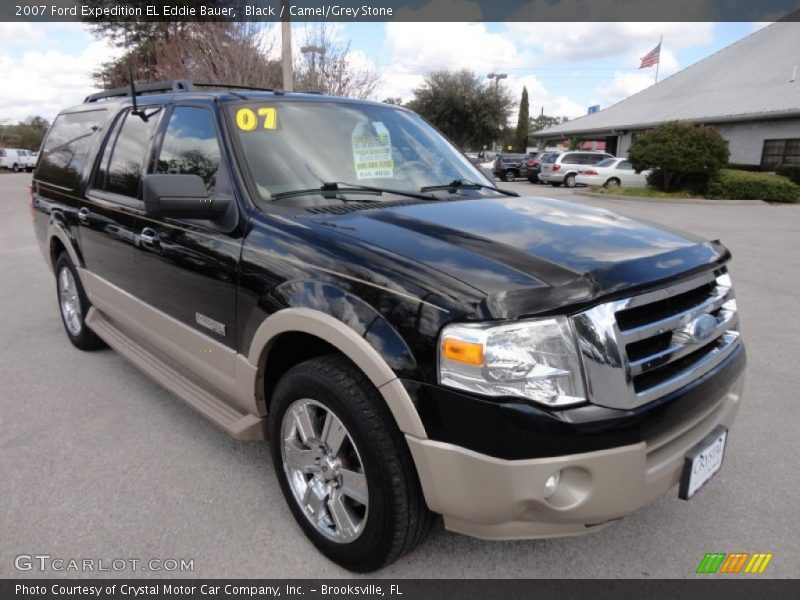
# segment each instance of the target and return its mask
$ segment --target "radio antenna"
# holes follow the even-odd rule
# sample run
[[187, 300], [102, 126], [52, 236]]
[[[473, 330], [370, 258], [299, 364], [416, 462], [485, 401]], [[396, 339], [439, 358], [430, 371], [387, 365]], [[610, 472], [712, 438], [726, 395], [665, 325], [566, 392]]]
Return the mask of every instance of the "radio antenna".
[[132, 101], [132, 109], [131, 113], [134, 115], [139, 116], [145, 123], [148, 119], [144, 111], [140, 111], [137, 106], [135, 85], [134, 80], [132, 67], [129, 61], [128, 65], [129, 77], [130, 89]]

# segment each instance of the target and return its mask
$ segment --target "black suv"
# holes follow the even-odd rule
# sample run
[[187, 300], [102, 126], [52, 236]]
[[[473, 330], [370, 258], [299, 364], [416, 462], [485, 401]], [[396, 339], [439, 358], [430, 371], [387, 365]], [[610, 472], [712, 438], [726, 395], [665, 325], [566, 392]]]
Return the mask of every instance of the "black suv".
[[58, 114], [46, 138], [31, 188], [34, 228], [45, 261], [54, 270], [58, 305], [67, 337], [82, 351], [109, 346], [237, 439], [269, 441], [277, 480], [300, 527], [324, 555], [354, 571], [374, 570], [409, 551], [424, 538], [436, 513], [448, 529], [486, 539], [547, 537], [594, 531], [646, 504], [680, 483], [679, 496], [689, 498], [720, 469], [729, 428], [739, 407], [745, 358], [725, 246], [599, 210], [549, 199], [519, 196], [493, 187], [448, 141], [414, 112], [386, 104], [316, 95], [251, 90], [205, 91], [181, 81], [97, 94]]
[[493, 165], [493, 174], [504, 181], [511, 182], [522, 175], [523, 170], [527, 161], [535, 156], [535, 153], [520, 154], [499, 153], [496, 158]]

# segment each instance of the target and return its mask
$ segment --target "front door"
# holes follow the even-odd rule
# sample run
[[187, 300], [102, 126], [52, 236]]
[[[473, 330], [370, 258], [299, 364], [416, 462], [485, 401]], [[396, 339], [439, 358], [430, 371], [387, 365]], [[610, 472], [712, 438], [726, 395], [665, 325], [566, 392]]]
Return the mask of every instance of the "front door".
[[[139, 284], [137, 295], [152, 309], [143, 316], [146, 327], [156, 334], [156, 343], [173, 356], [179, 357], [181, 364], [225, 394], [231, 392], [236, 346], [236, 300], [238, 265], [242, 239], [231, 232], [231, 219], [219, 223], [195, 220], [155, 219], [142, 214], [137, 221], [137, 243], [135, 261]], [[167, 116], [160, 147], [151, 173], [198, 174], [205, 182], [210, 195], [232, 194], [228, 169], [221, 157], [217, 126], [213, 113], [205, 107], [178, 105]], [[233, 226], [239, 215], [234, 215]]]

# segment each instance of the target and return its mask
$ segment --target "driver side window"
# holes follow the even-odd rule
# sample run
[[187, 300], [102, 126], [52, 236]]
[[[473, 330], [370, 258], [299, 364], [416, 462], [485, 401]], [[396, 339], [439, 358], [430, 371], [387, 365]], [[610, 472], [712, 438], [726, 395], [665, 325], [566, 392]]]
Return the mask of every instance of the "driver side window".
[[200, 176], [204, 181], [208, 190], [213, 192], [220, 166], [220, 150], [212, 115], [208, 110], [199, 107], [179, 106], [173, 110], [166, 130], [156, 166], [156, 174], [192, 174]]

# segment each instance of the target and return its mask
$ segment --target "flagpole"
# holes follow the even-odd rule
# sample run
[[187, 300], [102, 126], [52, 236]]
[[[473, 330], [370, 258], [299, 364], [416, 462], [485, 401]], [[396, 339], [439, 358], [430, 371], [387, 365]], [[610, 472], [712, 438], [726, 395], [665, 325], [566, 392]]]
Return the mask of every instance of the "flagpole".
[[660, 58], [662, 49], [663, 35], [663, 33], [660, 37], [659, 48], [659, 56], [657, 64], [656, 62], [655, 83], [659, 82], [658, 81], [658, 76], [660, 64]]

